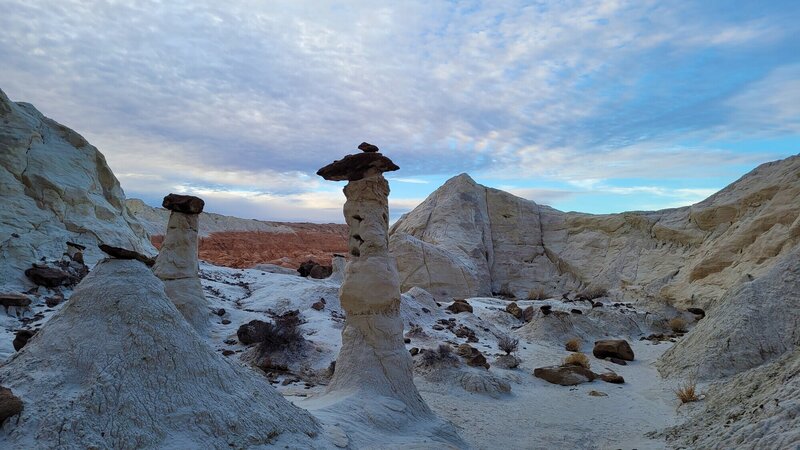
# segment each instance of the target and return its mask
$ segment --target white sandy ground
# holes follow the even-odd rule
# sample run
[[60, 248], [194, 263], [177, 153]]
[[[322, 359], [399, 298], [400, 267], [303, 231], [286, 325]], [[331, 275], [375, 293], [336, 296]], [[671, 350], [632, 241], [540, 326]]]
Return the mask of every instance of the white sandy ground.
[[[548, 383], [532, 376], [533, 368], [560, 363], [567, 354], [560, 343], [528, 341], [517, 333], [520, 340], [518, 355], [523, 363], [515, 370], [505, 370], [493, 365], [488, 372], [509, 382], [512, 393], [495, 396], [467, 392], [456, 383], [434, 383], [416, 375], [415, 382], [423, 398], [440, 417], [453, 423], [468, 444], [477, 449], [666, 449], [665, 442], [648, 439], [644, 434], [678, 424], [685, 419], [687, 408], [678, 408], [674, 392], [678, 380], [662, 380], [652, 364], [672, 343], [654, 345], [635, 336], [630, 340], [637, 359], [625, 367], [591, 357], [591, 343], [585, 343], [582, 349], [590, 358], [592, 371], [600, 373], [611, 369], [625, 378], [626, 384], [614, 385], [599, 380], [574, 387], [564, 387]], [[299, 308], [304, 322], [301, 329], [311, 344], [291, 368], [295, 371], [324, 372], [340, 350], [343, 315], [337, 295], [339, 285], [336, 281], [305, 279], [297, 276], [218, 267], [202, 263], [201, 272], [205, 293], [214, 309], [225, 308], [224, 316], [211, 315], [211, 330], [207, 340], [214, 350], [235, 350], [231, 358], [239, 357], [246, 348], [239, 343], [225, 344], [236, 339], [236, 330], [242, 324], [254, 319], [269, 320], [266, 311], [279, 313]], [[512, 334], [520, 324], [501, 311], [506, 300], [486, 298], [469, 299], [476, 313], [451, 314], [423, 295], [416, 297], [403, 296], [406, 332], [412, 322], [422, 327], [427, 336], [415, 337], [407, 347], [432, 348], [443, 342], [458, 344], [466, 341], [447, 330], [437, 331], [431, 329], [437, 320], [453, 318], [475, 330], [481, 342], [470, 344], [483, 351], [491, 364], [498, 353], [495, 334]], [[313, 397], [325, 390], [323, 385], [296, 381], [282, 386], [283, 376], [277, 376], [274, 386], [296, 405], [313, 404]], [[20, 322], [0, 311], [0, 358], [5, 359], [12, 354], [13, 329], [20, 328]], [[554, 310], [578, 308], [588, 312], [591, 308], [551, 301], [518, 301], [519, 306], [551, 304]], [[42, 325], [55, 312], [44, 306], [45, 289], [27, 316], [43, 311], [45, 317], [35, 325]], [[327, 304], [322, 312], [309, 307], [322, 297]], [[607, 393], [607, 397], [588, 396], [591, 390]], [[432, 311], [425, 314], [422, 307]]]

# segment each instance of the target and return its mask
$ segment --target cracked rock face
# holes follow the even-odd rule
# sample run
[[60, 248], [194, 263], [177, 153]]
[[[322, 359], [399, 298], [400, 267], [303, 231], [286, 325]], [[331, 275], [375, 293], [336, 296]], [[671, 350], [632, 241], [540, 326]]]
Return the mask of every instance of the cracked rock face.
[[82, 256], [87, 264], [93, 264], [104, 257], [96, 244], [103, 242], [151, 255], [156, 254], [143, 228], [126, 208], [124, 193], [101, 153], [76, 132], [44, 116], [30, 104], [13, 102], [0, 90], [0, 184], [2, 206], [0, 214], [0, 278], [7, 289], [26, 290], [34, 285], [24, 276], [24, 271], [41, 258], [58, 259], [69, 250], [67, 242], [86, 247]]
[[174, 201], [174, 193], [164, 198], [164, 205], [170, 204], [176, 207], [170, 215], [165, 237], [160, 251], [153, 268], [154, 274], [164, 282], [167, 294], [189, 323], [199, 331], [204, 331], [208, 328], [209, 314], [208, 302], [203, 293], [198, 273], [199, 269], [198, 254], [198, 231], [199, 213], [184, 213], [177, 210], [198, 210], [187, 205], [202, 205], [202, 200], [196, 197], [180, 196], [184, 198]]

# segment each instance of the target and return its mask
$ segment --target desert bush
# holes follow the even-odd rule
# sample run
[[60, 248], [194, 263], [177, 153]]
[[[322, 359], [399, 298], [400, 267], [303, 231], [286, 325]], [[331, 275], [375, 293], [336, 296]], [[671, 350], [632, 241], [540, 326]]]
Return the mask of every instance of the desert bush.
[[453, 364], [458, 362], [458, 358], [452, 351], [451, 346], [444, 344], [440, 344], [437, 349], [425, 349], [420, 352], [420, 360], [423, 365], [428, 366], [432, 366], [443, 363], [449, 363]]
[[674, 332], [678, 333], [682, 333], [686, 332], [687, 323], [682, 317], [676, 317], [668, 321], [668, 325], [670, 329]]
[[688, 381], [675, 390], [676, 397], [680, 400], [681, 404], [697, 401], [699, 400], [696, 389], [696, 383], [693, 381]]
[[544, 300], [548, 298], [549, 298], [544, 289], [540, 287], [536, 287], [529, 290], [527, 298], [529, 300]]
[[588, 358], [585, 354], [581, 353], [572, 353], [564, 359], [563, 365], [566, 366], [571, 365], [575, 365], [583, 367], [589, 370], [590, 366], [590, 363]]
[[518, 349], [519, 340], [507, 335], [503, 335], [498, 338], [498, 348], [504, 352], [509, 355], [514, 352]]
[[584, 290], [577, 294], [576, 299], [583, 300], [593, 300], [599, 298], [604, 297], [608, 295], [607, 289], [600, 287], [591, 287]]
[[304, 341], [302, 334], [299, 328], [300, 321], [299, 315], [288, 313], [275, 319], [275, 323], [264, 323], [260, 330], [261, 334], [261, 338], [259, 342], [259, 350], [262, 355], [280, 350], [293, 349], [302, 345]]
[[572, 352], [576, 352], [580, 351], [581, 344], [581, 340], [577, 338], [573, 338], [569, 340], [568, 340], [565, 345], [566, 350]]

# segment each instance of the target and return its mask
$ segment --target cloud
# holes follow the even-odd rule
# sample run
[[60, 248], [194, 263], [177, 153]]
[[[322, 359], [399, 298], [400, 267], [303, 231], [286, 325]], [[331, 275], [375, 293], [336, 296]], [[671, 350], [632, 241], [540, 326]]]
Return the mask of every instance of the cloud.
[[0, 23], [0, 86], [14, 99], [32, 102], [45, 114], [81, 132], [105, 154], [129, 193], [142, 195], [180, 185], [246, 195], [275, 196], [269, 207], [281, 207], [300, 196], [329, 189], [313, 175], [317, 168], [352, 151], [361, 140], [377, 143], [400, 167], [393, 188], [424, 186], [424, 177], [469, 172], [504, 177], [541, 176], [577, 185], [621, 177], [702, 177], [706, 166], [728, 175], [742, 165], [775, 157], [771, 152], [743, 155], [718, 148], [714, 139], [757, 135], [780, 136], [798, 132], [797, 95], [798, 6], [791, 1], [736, 6], [702, 2], [590, 0], [536, 4], [520, 1], [475, 3], [410, 0], [403, 3], [283, 1], [104, 2], [2, 0]]

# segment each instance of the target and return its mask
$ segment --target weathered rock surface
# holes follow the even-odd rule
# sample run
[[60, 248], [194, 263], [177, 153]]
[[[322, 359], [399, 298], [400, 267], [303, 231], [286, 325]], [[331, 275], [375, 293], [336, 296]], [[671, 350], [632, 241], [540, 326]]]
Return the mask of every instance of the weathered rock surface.
[[570, 365], [565, 366], [549, 366], [534, 369], [534, 376], [554, 384], [558, 384], [564, 386], [570, 386], [593, 381], [596, 375], [590, 370], [580, 366]]
[[6, 422], [0, 435], [0, 448], [112, 448], [131, 445], [142, 448], [182, 447], [189, 448], [242, 448], [275, 445], [310, 448], [326, 446], [313, 438], [321, 429], [310, 415], [282, 398], [262, 376], [229, 361], [210, 348], [184, 319], [164, 292], [164, 284], [141, 262], [130, 260], [109, 259], [97, 265], [76, 289], [67, 305], [48, 321], [24, 349], [0, 368], [0, 379], [26, 405], [18, 421]]
[[93, 264], [104, 257], [96, 245], [101, 242], [132, 249], [150, 255], [155, 253], [144, 229], [126, 208], [124, 193], [101, 153], [76, 132], [44, 116], [30, 104], [13, 102], [0, 90], [0, 191], [3, 197], [0, 212], [0, 278], [6, 287], [23, 290], [32, 287], [32, 283], [24, 276], [24, 271], [42, 258], [57, 260], [68, 250], [67, 241], [87, 247], [81, 256], [87, 264]]

